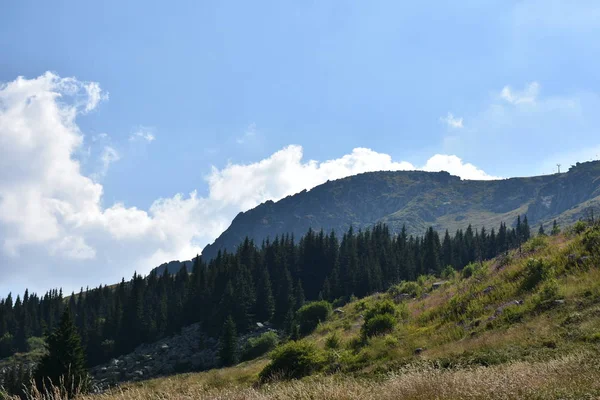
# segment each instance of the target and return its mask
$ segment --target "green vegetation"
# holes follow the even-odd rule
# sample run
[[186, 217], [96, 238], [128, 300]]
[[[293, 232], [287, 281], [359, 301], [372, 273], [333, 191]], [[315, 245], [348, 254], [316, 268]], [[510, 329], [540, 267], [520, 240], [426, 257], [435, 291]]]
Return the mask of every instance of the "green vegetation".
[[[423, 275], [415, 281], [398, 283], [387, 291], [351, 301], [319, 323], [313, 331], [301, 340], [284, 342], [271, 351], [270, 362], [261, 357], [226, 369], [159, 379], [101, 395], [105, 399], [186, 398], [261, 399], [296, 398], [359, 399], [366, 398], [448, 399], [463, 398], [483, 399], [506, 398], [533, 399], [552, 398], [569, 399], [600, 397], [600, 249], [598, 239], [600, 225], [586, 224], [585, 229], [565, 229], [561, 235], [534, 237], [515, 250], [491, 260], [470, 264], [471, 274], [455, 274], [442, 284], [437, 276]], [[393, 323], [370, 322], [384, 319]]]
[[326, 301], [318, 301], [306, 304], [297, 310], [296, 317], [299, 324], [300, 332], [302, 335], [306, 335], [314, 330], [320, 322], [324, 322], [328, 318], [332, 311], [332, 305]]
[[219, 352], [219, 357], [222, 365], [227, 366], [234, 364], [236, 361], [238, 356], [237, 353], [237, 335], [236, 330], [235, 323], [230, 315], [226, 320], [223, 326], [223, 332], [221, 336], [221, 340]]
[[241, 360], [244, 361], [250, 360], [258, 357], [272, 350], [278, 345], [279, 339], [275, 332], [267, 332], [257, 337], [249, 339], [244, 346], [242, 353]]
[[324, 360], [322, 355], [313, 344], [306, 341], [290, 341], [275, 350], [271, 356], [271, 361], [261, 372], [259, 376], [264, 381], [276, 379], [287, 379], [300, 378], [311, 374], [320, 370], [324, 364]]
[[47, 354], [43, 356], [34, 374], [38, 389], [44, 393], [54, 384], [60, 383], [61, 390], [64, 391], [64, 395], [71, 397], [76, 394], [86, 392], [89, 388], [89, 379], [86, 367], [85, 356], [81, 343], [81, 339], [77, 332], [76, 328], [71, 317], [70, 311], [67, 307], [62, 316], [59, 325], [47, 338]]

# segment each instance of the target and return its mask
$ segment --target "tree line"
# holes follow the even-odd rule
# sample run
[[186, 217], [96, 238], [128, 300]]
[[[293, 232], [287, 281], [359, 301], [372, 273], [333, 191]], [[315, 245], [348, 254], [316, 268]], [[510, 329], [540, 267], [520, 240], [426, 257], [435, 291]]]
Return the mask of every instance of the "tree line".
[[154, 341], [177, 332], [184, 326], [199, 322], [206, 333], [217, 337], [229, 316], [237, 333], [247, 331], [257, 322], [267, 322], [286, 330], [292, 329], [295, 312], [307, 301], [320, 299], [342, 304], [352, 296], [361, 297], [384, 289], [403, 280], [413, 280], [424, 274], [439, 274], [447, 265], [458, 271], [470, 263], [486, 260], [517, 246], [529, 238], [530, 230], [527, 219], [519, 217], [512, 228], [501, 222], [499, 229], [458, 229], [452, 237], [447, 230], [442, 237], [431, 227], [422, 236], [408, 235], [404, 227], [398, 235], [392, 234], [386, 225], [380, 224], [365, 230], [348, 229], [340, 238], [336, 233], [310, 230], [297, 241], [293, 235], [281, 235], [258, 245], [247, 237], [235, 252], [220, 251], [211, 261], [203, 260], [201, 256], [195, 257], [191, 273], [184, 267], [176, 275], [151, 273], [146, 278], [136, 273], [128, 283], [123, 279], [119, 284], [82, 290], [65, 298], [61, 290], [51, 290], [41, 297], [27, 292], [13, 300], [10, 294], [0, 301], [0, 358], [27, 351], [30, 337], [46, 335], [58, 325], [65, 310], [69, 310], [87, 356], [87, 366], [93, 366], [130, 352], [140, 344]]

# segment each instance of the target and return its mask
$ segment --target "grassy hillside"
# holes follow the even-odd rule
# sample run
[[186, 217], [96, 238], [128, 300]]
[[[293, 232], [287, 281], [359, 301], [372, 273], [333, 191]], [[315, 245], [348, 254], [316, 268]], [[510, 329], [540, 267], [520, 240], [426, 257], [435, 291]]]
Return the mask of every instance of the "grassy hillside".
[[[433, 277], [421, 277], [417, 283], [404, 283], [393, 287], [388, 291], [346, 304], [299, 342], [312, 349], [313, 374], [300, 380], [259, 382], [259, 373], [271, 361], [264, 357], [229, 368], [163, 378], [124, 387], [89, 399], [283, 399], [287, 398], [310, 399], [432, 399], [491, 399], [598, 398], [600, 394], [600, 228], [591, 228], [578, 224], [567, 232], [553, 237], [535, 237], [519, 250], [479, 265], [470, 265], [461, 272], [448, 271], [444, 283]], [[396, 322], [388, 333], [366, 338], [362, 330], [370, 311], [391, 304]]]

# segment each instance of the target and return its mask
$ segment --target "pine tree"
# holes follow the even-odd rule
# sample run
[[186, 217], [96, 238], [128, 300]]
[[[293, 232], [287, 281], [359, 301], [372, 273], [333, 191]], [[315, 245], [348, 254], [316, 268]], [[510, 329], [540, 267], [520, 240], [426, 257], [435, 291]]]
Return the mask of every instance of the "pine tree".
[[258, 321], [266, 322], [272, 319], [275, 308], [274, 298], [272, 292], [270, 276], [267, 268], [262, 268], [262, 272], [259, 276], [256, 295], [255, 315]]
[[47, 353], [42, 359], [36, 370], [35, 375], [36, 382], [42, 391], [51, 387], [51, 385], [57, 385], [61, 384], [62, 388], [70, 397], [79, 392], [87, 390], [89, 384], [87, 371], [85, 367], [85, 356], [80, 337], [72, 320], [70, 311], [67, 307], [63, 313], [59, 325], [47, 338]]
[[531, 236], [530, 226], [529, 225], [527, 215], [525, 215], [523, 221], [522, 229], [522, 233], [523, 241], [525, 242], [529, 240]]
[[227, 366], [232, 365], [236, 362], [237, 356], [237, 338], [236, 327], [234, 322], [230, 315], [228, 316], [223, 326], [223, 329], [221, 337], [221, 342], [219, 354], [220, 360], [222, 365]]
[[556, 220], [555, 221], [554, 219], [552, 229], [550, 234], [554, 236], [559, 234], [560, 232], [560, 228]]
[[539, 231], [538, 229], [538, 234], [539, 236], [543, 236], [547, 235], [545, 233], [544, 227], [543, 229], [543, 224], [540, 224]]

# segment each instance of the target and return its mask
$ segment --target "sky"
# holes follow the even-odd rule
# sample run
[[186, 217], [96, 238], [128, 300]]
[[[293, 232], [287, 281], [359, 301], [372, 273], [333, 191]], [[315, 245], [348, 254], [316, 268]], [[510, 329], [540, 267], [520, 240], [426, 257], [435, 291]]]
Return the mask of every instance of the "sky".
[[446, 170], [465, 179], [491, 179], [554, 173], [559, 162], [563, 171], [576, 162], [600, 158], [600, 2], [594, 0], [444, 1], [217, 1], [60, 1], [0, 0], [0, 297], [28, 289], [40, 293], [58, 286], [68, 293], [81, 287], [114, 283], [137, 272], [144, 274], [165, 261], [191, 259], [226, 228], [237, 213], [334, 179], [366, 171], [420, 169], [430, 171]]

